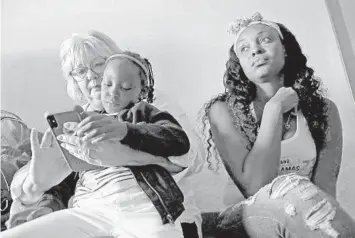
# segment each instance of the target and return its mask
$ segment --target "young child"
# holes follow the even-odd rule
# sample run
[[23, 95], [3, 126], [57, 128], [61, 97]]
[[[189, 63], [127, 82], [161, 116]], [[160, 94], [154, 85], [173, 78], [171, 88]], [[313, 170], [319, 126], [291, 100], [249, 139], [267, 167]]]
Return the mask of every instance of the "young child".
[[[120, 159], [120, 153], [116, 158], [108, 157], [96, 160], [103, 168], [82, 172], [78, 181], [73, 201], [73, 208], [56, 212], [36, 220], [24, 224], [4, 233], [4, 237], [84, 237], [114, 236], [121, 237], [183, 237], [181, 225], [178, 218], [184, 210], [183, 201], [183, 195], [169, 172], [161, 166], [150, 164], [139, 164], [132, 166], [123, 167], [115, 165]], [[189, 151], [190, 144], [187, 136], [178, 123], [169, 113], [160, 111], [149, 103], [153, 101], [153, 91], [154, 81], [150, 64], [147, 60], [143, 59], [137, 54], [129, 52], [125, 52], [109, 57], [106, 62], [101, 89], [101, 97], [104, 109], [101, 113], [115, 114], [116, 122], [115, 126], [122, 129], [121, 137], [114, 138], [116, 143], [110, 142], [112, 147], [121, 144], [147, 155], [160, 156], [166, 158], [170, 156], [181, 156]], [[103, 140], [105, 136], [112, 136], [109, 131], [100, 135], [98, 130], [82, 125], [77, 132], [78, 136], [86, 135], [83, 140], [89, 141], [96, 138], [98, 148], [107, 141], [99, 142], [98, 138]], [[133, 162], [136, 158], [130, 158]]]
[[[150, 104], [154, 99], [153, 93], [154, 89], [154, 81], [150, 64], [147, 59], [142, 59], [138, 54], [126, 51], [120, 54], [114, 55], [107, 59], [101, 86], [101, 98], [104, 109], [99, 113], [114, 115], [119, 124], [114, 125], [116, 126], [123, 127], [125, 132], [122, 137], [116, 135], [113, 139], [119, 140], [121, 144], [129, 146], [132, 149], [148, 153], [152, 155], [165, 157], [182, 155], [188, 152], [189, 148], [189, 141], [187, 136], [178, 123], [170, 114], [161, 111]], [[137, 167], [122, 167], [118, 168], [114, 166], [116, 158], [107, 158], [100, 161], [96, 161], [96, 164], [110, 167], [101, 171], [99, 175], [92, 175], [95, 177], [97, 184], [130, 184], [134, 178], [139, 182], [141, 175], [141, 171], [137, 171]], [[169, 222], [174, 223], [175, 218], [164, 209], [164, 203], [170, 202], [173, 204], [172, 209], [176, 209], [180, 214], [183, 210], [177, 202], [181, 198], [179, 189], [168, 172], [156, 165], [144, 165], [145, 169], [149, 168], [154, 170], [163, 177], [166, 182], [174, 186], [166, 187], [173, 190], [177, 196], [169, 197], [166, 193], [161, 202], [155, 198], [151, 191], [143, 190], [150, 198], [149, 207], [153, 209], [151, 202], [154, 202], [155, 207], [159, 212], [163, 223]], [[87, 128], [85, 124], [81, 124], [77, 134], [84, 137], [84, 141], [93, 141], [97, 143], [105, 137], [109, 136], [109, 132], [99, 134], [97, 128]], [[74, 205], [82, 202], [81, 198], [85, 196], [86, 192], [81, 193], [81, 188], [79, 184], [74, 201]], [[96, 171], [86, 171], [79, 181], [79, 183], [88, 177], [87, 181], [91, 179], [90, 175], [96, 173]], [[109, 193], [120, 192], [117, 188], [112, 188]], [[143, 193], [134, 199], [147, 198]], [[173, 165], [168, 159], [167, 164]], [[91, 187], [90, 192], [96, 189]], [[142, 188], [146, 185], [139, 185]], [[95, 163], [92, 159], [90, 163]], [[157, 189], [162, 189], [162, 187], [157, 187]], [[158, 197], [163, 195], [158, 193]], [[115, 183], [111, 180], [117, 180]], [[159, 181], [152, 181], [156, 183]], [[166, 191], [170, 193], [173, 191]]]

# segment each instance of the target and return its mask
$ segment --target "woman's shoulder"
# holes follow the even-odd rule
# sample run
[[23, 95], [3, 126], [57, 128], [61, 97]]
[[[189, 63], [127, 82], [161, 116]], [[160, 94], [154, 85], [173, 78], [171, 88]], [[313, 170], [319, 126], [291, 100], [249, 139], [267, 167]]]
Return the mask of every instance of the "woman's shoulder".
[[334, 126], [334, 124], [341, 124], [340, 117], [340, 115], [338, 107], [335, 102], [330, 99], [326, 98], [328, 99], [325, 100], [327, 104], [327, 112], [329, 119], [328, 121]]
[[342, 125], [338, 108], [334, 101], [328, 98], [325, 99], [325, 100], [327, 111], [328, 120], [327, 118], [328, 126], [326, 136], [326, 140], [329, 141], [334, 137], [339, 137], [342, 133]]
[[325, 102], [328, 109], [330, 108], [328, 107], [335, 107], [336, 109], [336, 105], [334, 101], [329, 98], [324, 98], [324, 102]]
[[211, 121], [216, 122], [214, 121], [219, 121], [219, 119], [221, 116], [223, 117], [227, 115], [229, 115], [229, 111], [228, 106], [225, 102], [221, 101], [216, 101], [211, 104], [208, 112], [208, 116], [210, 120]]
[[340, 120], [340, 116], [338, 108], [334, 101], [328, 98], [326, 98], [325, 101], [327, 110], [328, 120], [330, 122], [338, 121]]
[[212, 103], [208, 112], [208, 116], [210, 124], [215, 127], [219, 129], [221, 131], [230, 132], [232, 127], [233, 129], [234, 127], [234, 121], [227, 104], [223, 101], [218, 100]]

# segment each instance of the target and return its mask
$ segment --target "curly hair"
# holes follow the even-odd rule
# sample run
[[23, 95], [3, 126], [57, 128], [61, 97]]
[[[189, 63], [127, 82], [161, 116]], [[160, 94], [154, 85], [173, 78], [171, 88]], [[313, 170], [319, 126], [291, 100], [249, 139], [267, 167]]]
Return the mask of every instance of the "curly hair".
[[[284, 46], [287, 57], [285, 59], [285, 64], [281, 72], [284, 76], [284, 87], [291, 87], [297, 92], [299, 99], [299, 107], [307, 121], [309, 129], [316, 145], [317, 154], [325, 147], [326, 133], [328, 126], [328, 118], [327, 114], [328, 108], [321, 86], [321, 82], [314, 75], [314, 70], [307, 66], [307, 58], [302, 52], [301, 48], [294, 35], [283, 25], [278, 23], [283, 36], [281, 41]], [[211, 106], [217, 101], [221, 101], [226, 103], [233, 118], [235, 128], [244, 135], [248, 142], [247, 149], [250, 151], [257, 137], [258, 125], [256, 119], [250, 109], [250, 105], [256, 97], [256, 85], [247, 78], [234, 51], [232, 46], [229, 52], [230, 57], [226, 64], [226, 68], [223, 79], [225, 92], [218, 95], [205, 104], [203, 108], [204, 112], [202, 119], [203, 131], [206, 131], [208, 124], [209, 126], [208, 116]], [[211, 165], [209, 157], [213, 154], [217, 155], [218, 153], [214, 145], [212, 144], [213, 140], [211, 129], [209, 127], [206, 141], [207, 143], [207, 162]], [[216, 155], [215, 159], [219, 160]]]
[[[146, 75], [144, 69], [138, 64], [132, 60], [123, 57], [120, 59], [125, 60], [127, 60], [139, 68], [139, 75], [141, 79], [141, 84], [143, 87], [149, 85], [147, 94], [142, 98], [139, 99], [141, 100], [145, 100], [149, 103], [153, 103], [154, 99], [155, 101], [154, 94], [154, 77], [152, 68], [151, 64], [148, 60], [148, 59], [142, 57], [137, 53], [129, 51], [125, 51], [119, 54], [123, 54], [134, 58], [140, 62], [147, 69], [148, 73], [148, 75]], [[118, 58], [109, 58], [106, 62], [106, 67], [109, 60], [116, 59]]]

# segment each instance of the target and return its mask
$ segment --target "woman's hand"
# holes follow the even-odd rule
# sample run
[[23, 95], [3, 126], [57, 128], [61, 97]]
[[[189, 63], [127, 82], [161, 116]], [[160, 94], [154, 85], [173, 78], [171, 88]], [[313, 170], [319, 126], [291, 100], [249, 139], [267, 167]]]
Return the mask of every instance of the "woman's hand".
[[[74, 134], [70, 135], [62, 134], [57, 137], [58, 140], [61, 141], [61, 147], [69, 151], [72, 155], [90, 164], [106, 167], [115, 166], [121, 165], [117, 158], [120, 153], [119, 146], [120, 142], [110, 141], [98, 142], [94, 143], [90, 142], [83, 142], [82, 138]], [[114, 164], [111, 163], [107, 161], [114, 161]]]
[[63, 135], [58, 136], [58, 140], [62, 142], [61, 145], [64, 149], [68, 150], [71, 154], [80, 159], [90, 164], [91, 164], [103, 167], [120, 166], [124, 166], [129, 164], [129, 162], [125, 156], [122, 156], [122, 150], [131, 150], [131, 149], [117, 141], [111, 140], [107, 140], [93, 143], [89, 141], [84, 142], [80, 136], [74, 135], [67, 135], [63, 134]]
[[54, 138], [49, 128], [44, 134], [41, 144], [39, 144], [38, 136], [38, 132], [34, 129], [32, 129], [30, 138], [31, 142], [32, 158], [30, 162], [28, 175], [23, 186], [23, 190], [26, 192], [31, 192], [31, 187], [35, 185], [37, 192], [43, 192], [58, 184], [68, 176], [72, 172], [67, 164], [65, 160], [60, 152], [60, 149], [56, 143], [54, 143]]
[[290, 87], [281, 87], [276, 93], [268, 102], [267, 104], [272, 105], [270, 104], [281, 106], [283, 114], [284, 113], [290, 111], [290, 110], [298, 105], [299, 101], [298, 95], [297, 94], [295, 90]]
[[159, 165], [163, 167], [172, 173], [176, 173], [181, 172], [184, 168], [171, 162], [171, 161], [163, 157], [155, 156], [145, 152], [139, 151], [134, 150], [125, 145], [123, 145], [119, 142], [111, 140], [95, 143], [94, 144], [89, 142], [85, 143], [81, 142], [80, 137], [73, 135], [61, 135], [58, 139], [62, 142], [61, 146], [69, 151], [73, 155], [80, 159], [85, 161], [88, 163], [103, 167], [130, 166], [141, 166], [151, 164], [155, 164]]
[[126, 124], [120, 121], [116, 118], [112, 116], [100, 114], [95, 114], [87, 115], [85, 112], [84, 115], [85, 119], [78, 124], [74, 122], [68, 122], [63, 125], [69, 130], [76, 131], [75, 135], [81, 138], [83, 143], [90, 143], [94, 144], [100, 142], [100, 141], [113, 140], [119, 141], [123, 139], [127, 134], [127, 128]]

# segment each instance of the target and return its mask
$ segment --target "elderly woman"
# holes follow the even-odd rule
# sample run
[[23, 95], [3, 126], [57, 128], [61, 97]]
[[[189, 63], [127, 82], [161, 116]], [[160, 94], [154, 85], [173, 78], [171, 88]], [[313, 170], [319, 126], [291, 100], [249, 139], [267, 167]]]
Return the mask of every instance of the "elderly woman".
[[[75, 35], [69, 39], [63, 42], [60, 53], [63, 72], [67, 80], [67, 90], [70, 97], [74, 100], [82, 104], [85, 110], [90, 111], [97, 111], [101, 109], [102, 105], [100, 97], [100, 90], [103, 71], [106, 59], [112, 55], [121, 52], [111, 39], [99, 32], [92, 32], [86, 37]], [[197, 167], [197, 159], [202, 157], [199, 140], [187, 119], [186, 115], [177, 107], [171, 110], [168, 102], [163, 97], [157, 96], [157, 100], [154, 104], [161, 109], [169, 108], [169, 111], [179, 120], [190, 139], [191, 148], [187, 155], [180, 158], [169, 157], [169, 161], [172, 161], [175, 167], [186, 168], [181, 172], [176, 174], [174, 177], [185, 196], [184, 205], [185, 211], [179, 218], [185, 236], [192, 237], [197, 237], [200, 232], [200, 219], [199, 212], [193, 202], [193, 194], [191, 190], [188, 186], [188, 175], [191, 175]], [[12, 187], [12, 192], [17, 202], [21, 205], [30, 207], [42, 196], [43, 192], [61, 182], [71, 172], [58, 154], [47, 154], [46, 159], [42, 161], [34, 156], [33, 160], [15, 178]], [[157, 156], [142, 156], [137, 151], [131, 150], [123, 151], [115, 151], [112, 156], [122, 155], [122, 157], [134, 157], [138, 162], [141, 158], [143, 164], [149, 163], [146, 158], [151, 159], [151, 163], [161, 165], [169, 170], [169, 166], [166, 159], [161, 158]], [[15, 217], [18, 211], [12, 210], [12, 216]], [[42, 144], [43, 149], [50, 145]], [[13, 219], [9, 225], [16, 223]], [[164, 101], [159, 102], [159, 98]], [[43, 158], [43, 156], [38, 156], [38, 158]], [[121, 153], [129, 153], [124, 155]], [[34, 166], [35, 162], [38, 166]]]
[[222, 237], [233, 234], [238, 238], [246, 233], [251, 237], [355, 237], [355, 224], [351, 217], [343, 210], [335, 199], [335, 188], [341, 160], [342, 140], [342, 131], [340, 118], [336, 105], [321, 94], [320, 82], [314, 75], [295, 37], [284, 25], [263, 19], [259, 13], [250, 18], [242, 18], [231, 25], [230, 31], [235, 37], [234, 43], [230, 50], [224, 77], [225, 92], [213, 99], [207, 104], [205, 122], [210, 124], [210, 135], [234, 185], [228, 189], [233, 190], [239, 189], [247, 200], [231, 206], [220, 215], [219, 226], [223, 232]]

